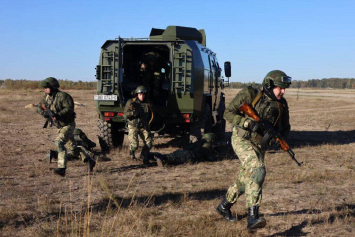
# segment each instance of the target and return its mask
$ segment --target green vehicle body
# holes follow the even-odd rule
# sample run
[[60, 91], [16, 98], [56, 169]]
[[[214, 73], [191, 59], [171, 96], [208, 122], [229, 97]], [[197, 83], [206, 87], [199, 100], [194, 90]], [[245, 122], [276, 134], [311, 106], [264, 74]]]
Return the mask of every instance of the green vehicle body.
[[[225, 100], [223, 91], [224, 83], [221, 74], [222, 70], [219, 64], [215, 53], [206, 47], [206, 39], [204, 31], [189, 27], [169, 26], [164, 30], [152, 28], [149, 38], [118, 38], [114, 40], [107, 40], [101, 48], [99, 63], [96, 68], [97, 90], [95, 97], [95, 103], [99, 118], [98, 122], [99, 138], [109, 147], [122, 146], [124, 136], [127, 132], [126, 123], [123, 114], [125, 104], [132, 96], [132, 91], [142, 84], [139, 74], [139, 64], [146, 52], [157, 52], [160, 56], [161, 75], [163, 79], [159, 88], [159, 96], [152, 101], [154, 108], [154, 118], [151, 128], [152, 133], [165, 134], [170, 134], [174, 136], [182, 136], [187, 135], [198, 138], [205, 132], [215, 131], [220, 137], [224, 136], [225, 122], [223, 115], [225, 108]], [[226, 62], [225, 67], [227, 71], [225, 76], [230, 77], [230, 63]]]

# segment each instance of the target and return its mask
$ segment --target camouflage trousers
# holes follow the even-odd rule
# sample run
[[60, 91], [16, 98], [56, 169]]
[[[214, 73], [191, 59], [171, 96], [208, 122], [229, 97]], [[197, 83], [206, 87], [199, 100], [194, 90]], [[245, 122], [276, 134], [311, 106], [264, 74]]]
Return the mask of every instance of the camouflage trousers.
[[138, 136], [140, 136], [145, 146], [146, 145], [149, 149], [152, 147], [153, 141], [149, 133], [146, 129], [142, 128], [137, 128], [136, 126], [129, 124], [128, 127], [128, 137], [130, 145], [130, 149], [131, 151], [135, 151], [137, 150], [139, 145], [139, 141]]
[[240, 167], [238, 177], [234, 184], [230, 186], [227, 192], [226, 197], [227, 201], [232, 203], [236, 202], [239, 196], [245, 193], [246, 197], [246, 201], [247, 207], [260, 206], [261, 201], [262, 197], [262, 187], [265, 177], [266, 173], [265, 169], [264, 158], [265, 152], [262, 152], [260, 146], [255, 144], [250, 141], [237, 136], [237, 129], [233, 127], [232, 142], [232, 146], [240, 161]]
[[58, 168], [66, 168], [67, 162], [67, 151], [65, 147], [65, 144], [70, 140], [73, 135], [73, 133], [75, 128], [75, 124], [73, 121], [73, 123], [58, 129], [58, 135], [55, 140], [56, 148], [57, 146], [58, 158]]
[[195, 157], [193, 152], [192, 151], [179, 149], [172, 153], [168, 154], [165, 155], [166, 158], [168, 163], [179, 164], [181, 164], [194, 161], [194, 159]]

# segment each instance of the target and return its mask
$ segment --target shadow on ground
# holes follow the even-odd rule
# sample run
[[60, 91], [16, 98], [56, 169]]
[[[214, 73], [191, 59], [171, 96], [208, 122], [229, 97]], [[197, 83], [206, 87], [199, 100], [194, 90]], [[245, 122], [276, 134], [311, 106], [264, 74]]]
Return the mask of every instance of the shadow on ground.
[[[355, 217], [355, 205], [353, 204], [344, 204], [337, 206], [335, 209], [337, 213], [334, 214], [334, 213], [326, 217], [321, 218], [321, 219], [309, 221], [309, 220], [302, 221], [300, 224], [293, 226], [289, 229], [285, 231], [276, 233], [270, 236], [270, 237], [279, 236], [305, 236], [309, 234], [308, 232], [304, 232], [303, 229], [304, 228], [309, 225], [311, 226], [319, 224], [329, 223], [331, 224], [338, 219], [343, 219], [347, 217]], [[318, 214], [323, 212], [321, 211], [316, 209], [308, 210], [304, 209], [304, 210], [289, 212], [278, 213], [270, 215], [271, 216], [293, 215], [296, 214]]]
[[341, 145], [353, 143], [355, 142], [355, 130], [351, 130], [353, 131], [291, 131], [288, 139], [287, 140], [291, 146], [296, 147], [301, 147], [309, 145], [311, 146], [315, 146], [325, 144], [337, 144]]
[[[315, 146], [325, 144], [337, 144], [342, 145], [346, 144], [355, 143], [355, 130], [350, 131], [291, 131], [288, 138], [286, 140], [288, 144], [292, 147], [296, 147], [300, 148], [306, 146]], [[232, 132], [226, 133], [226, 137], [230, 142]]]

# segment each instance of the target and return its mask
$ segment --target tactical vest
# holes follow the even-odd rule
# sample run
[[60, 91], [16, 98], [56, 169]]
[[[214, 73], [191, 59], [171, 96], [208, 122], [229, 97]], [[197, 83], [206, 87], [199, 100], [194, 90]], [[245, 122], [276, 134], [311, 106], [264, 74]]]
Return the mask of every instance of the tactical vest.
[[[133, 111], [133, 108], [137, 110], [140, 115], [144, 115], [136, 118], [130, 119], [128, 119], [128, 124], [132, 125], [136, 125], [141, 121], [139, 120], [144, 120], [144, 122], [148, 122], [149, 126], [153, 119], [153, 114], [151, 106], [152, 105], [148, 102], [142, 102], [136, 97], [133, 99], [132, 100], [131, 104], [132, 108], [131, 108]], [[133, 104], [134, 102], [134, 106]]]
[[[266, 120], [271, 124], [277, 129], [279, 125], [281, 116], [286, 112], [284, 111], [288, 109], [284, 99], [278, 101], [274, 101], [269, 98], [261, 91], [260, 91], [253, 100], [252, 105], [258, 114], [262, 119]], [[262, 131], [252, 132], [247, 129], [246, 127], [237, 127], [238, 136], [242, 137], [242, 138], [250, 140], [256, 144], [260, 144], [263, 137]]]

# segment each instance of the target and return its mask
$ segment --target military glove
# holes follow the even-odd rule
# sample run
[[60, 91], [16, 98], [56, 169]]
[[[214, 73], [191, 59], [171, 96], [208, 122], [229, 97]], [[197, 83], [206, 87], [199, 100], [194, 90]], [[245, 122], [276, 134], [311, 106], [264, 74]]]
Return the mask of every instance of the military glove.
[[248, 124], [248, 129], [253, 132], [255, 132], [261, 127], [259, 123], [253, 120], [250, 120]]

